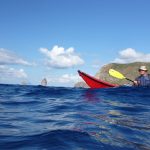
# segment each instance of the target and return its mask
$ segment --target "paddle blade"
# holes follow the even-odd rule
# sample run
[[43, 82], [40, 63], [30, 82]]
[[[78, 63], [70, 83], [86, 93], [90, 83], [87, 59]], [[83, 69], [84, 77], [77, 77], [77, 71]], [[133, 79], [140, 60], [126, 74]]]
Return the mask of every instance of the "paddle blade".
[[126, 79], [126, 77], [124, 75], [117, 71], [113, 69], [110, 69], [109, 72], [110, 75], [119, 79]]

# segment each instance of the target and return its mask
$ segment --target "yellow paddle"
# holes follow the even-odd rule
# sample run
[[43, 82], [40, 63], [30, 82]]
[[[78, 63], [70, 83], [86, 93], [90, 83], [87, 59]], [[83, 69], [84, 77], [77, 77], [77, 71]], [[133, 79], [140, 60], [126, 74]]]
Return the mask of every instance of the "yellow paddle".
[[120, 79], [124, 79], [128, 80], [132, 82], [134, 82], [134, 81], [125, 77], [124, 75], [117, 71], [113, 69], [110, 69], [109, 72], [110, 75], [116, 78]]

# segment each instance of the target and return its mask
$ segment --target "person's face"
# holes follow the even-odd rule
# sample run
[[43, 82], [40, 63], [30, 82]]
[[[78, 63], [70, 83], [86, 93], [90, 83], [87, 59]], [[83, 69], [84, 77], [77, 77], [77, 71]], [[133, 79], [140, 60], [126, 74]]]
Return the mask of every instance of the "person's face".
[[139, 70], [140, 75], [144, 75], [148, 72], [144, 70]]

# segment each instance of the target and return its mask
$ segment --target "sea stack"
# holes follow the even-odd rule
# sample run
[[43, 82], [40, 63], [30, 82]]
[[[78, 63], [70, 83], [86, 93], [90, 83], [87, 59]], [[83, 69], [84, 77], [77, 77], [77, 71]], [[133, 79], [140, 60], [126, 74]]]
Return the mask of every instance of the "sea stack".
[[41, 82], [41, 86], [47, 86], [47, 81], [45, 77]]

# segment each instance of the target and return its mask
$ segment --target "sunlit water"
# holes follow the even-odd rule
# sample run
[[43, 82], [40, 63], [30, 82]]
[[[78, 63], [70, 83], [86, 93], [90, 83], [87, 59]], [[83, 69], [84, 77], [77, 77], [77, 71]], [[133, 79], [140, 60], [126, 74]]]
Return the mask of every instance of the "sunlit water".
[[0, 85], [0, 150], [11, 150], [15, 149], [20, 150], [150, 150], [150, 88], [138, 88], [128, 87], [104, 89], [97, 89], [93, 90], [89, 89], [64, 88], [54, 87], [28, 86], [10, 85]]

